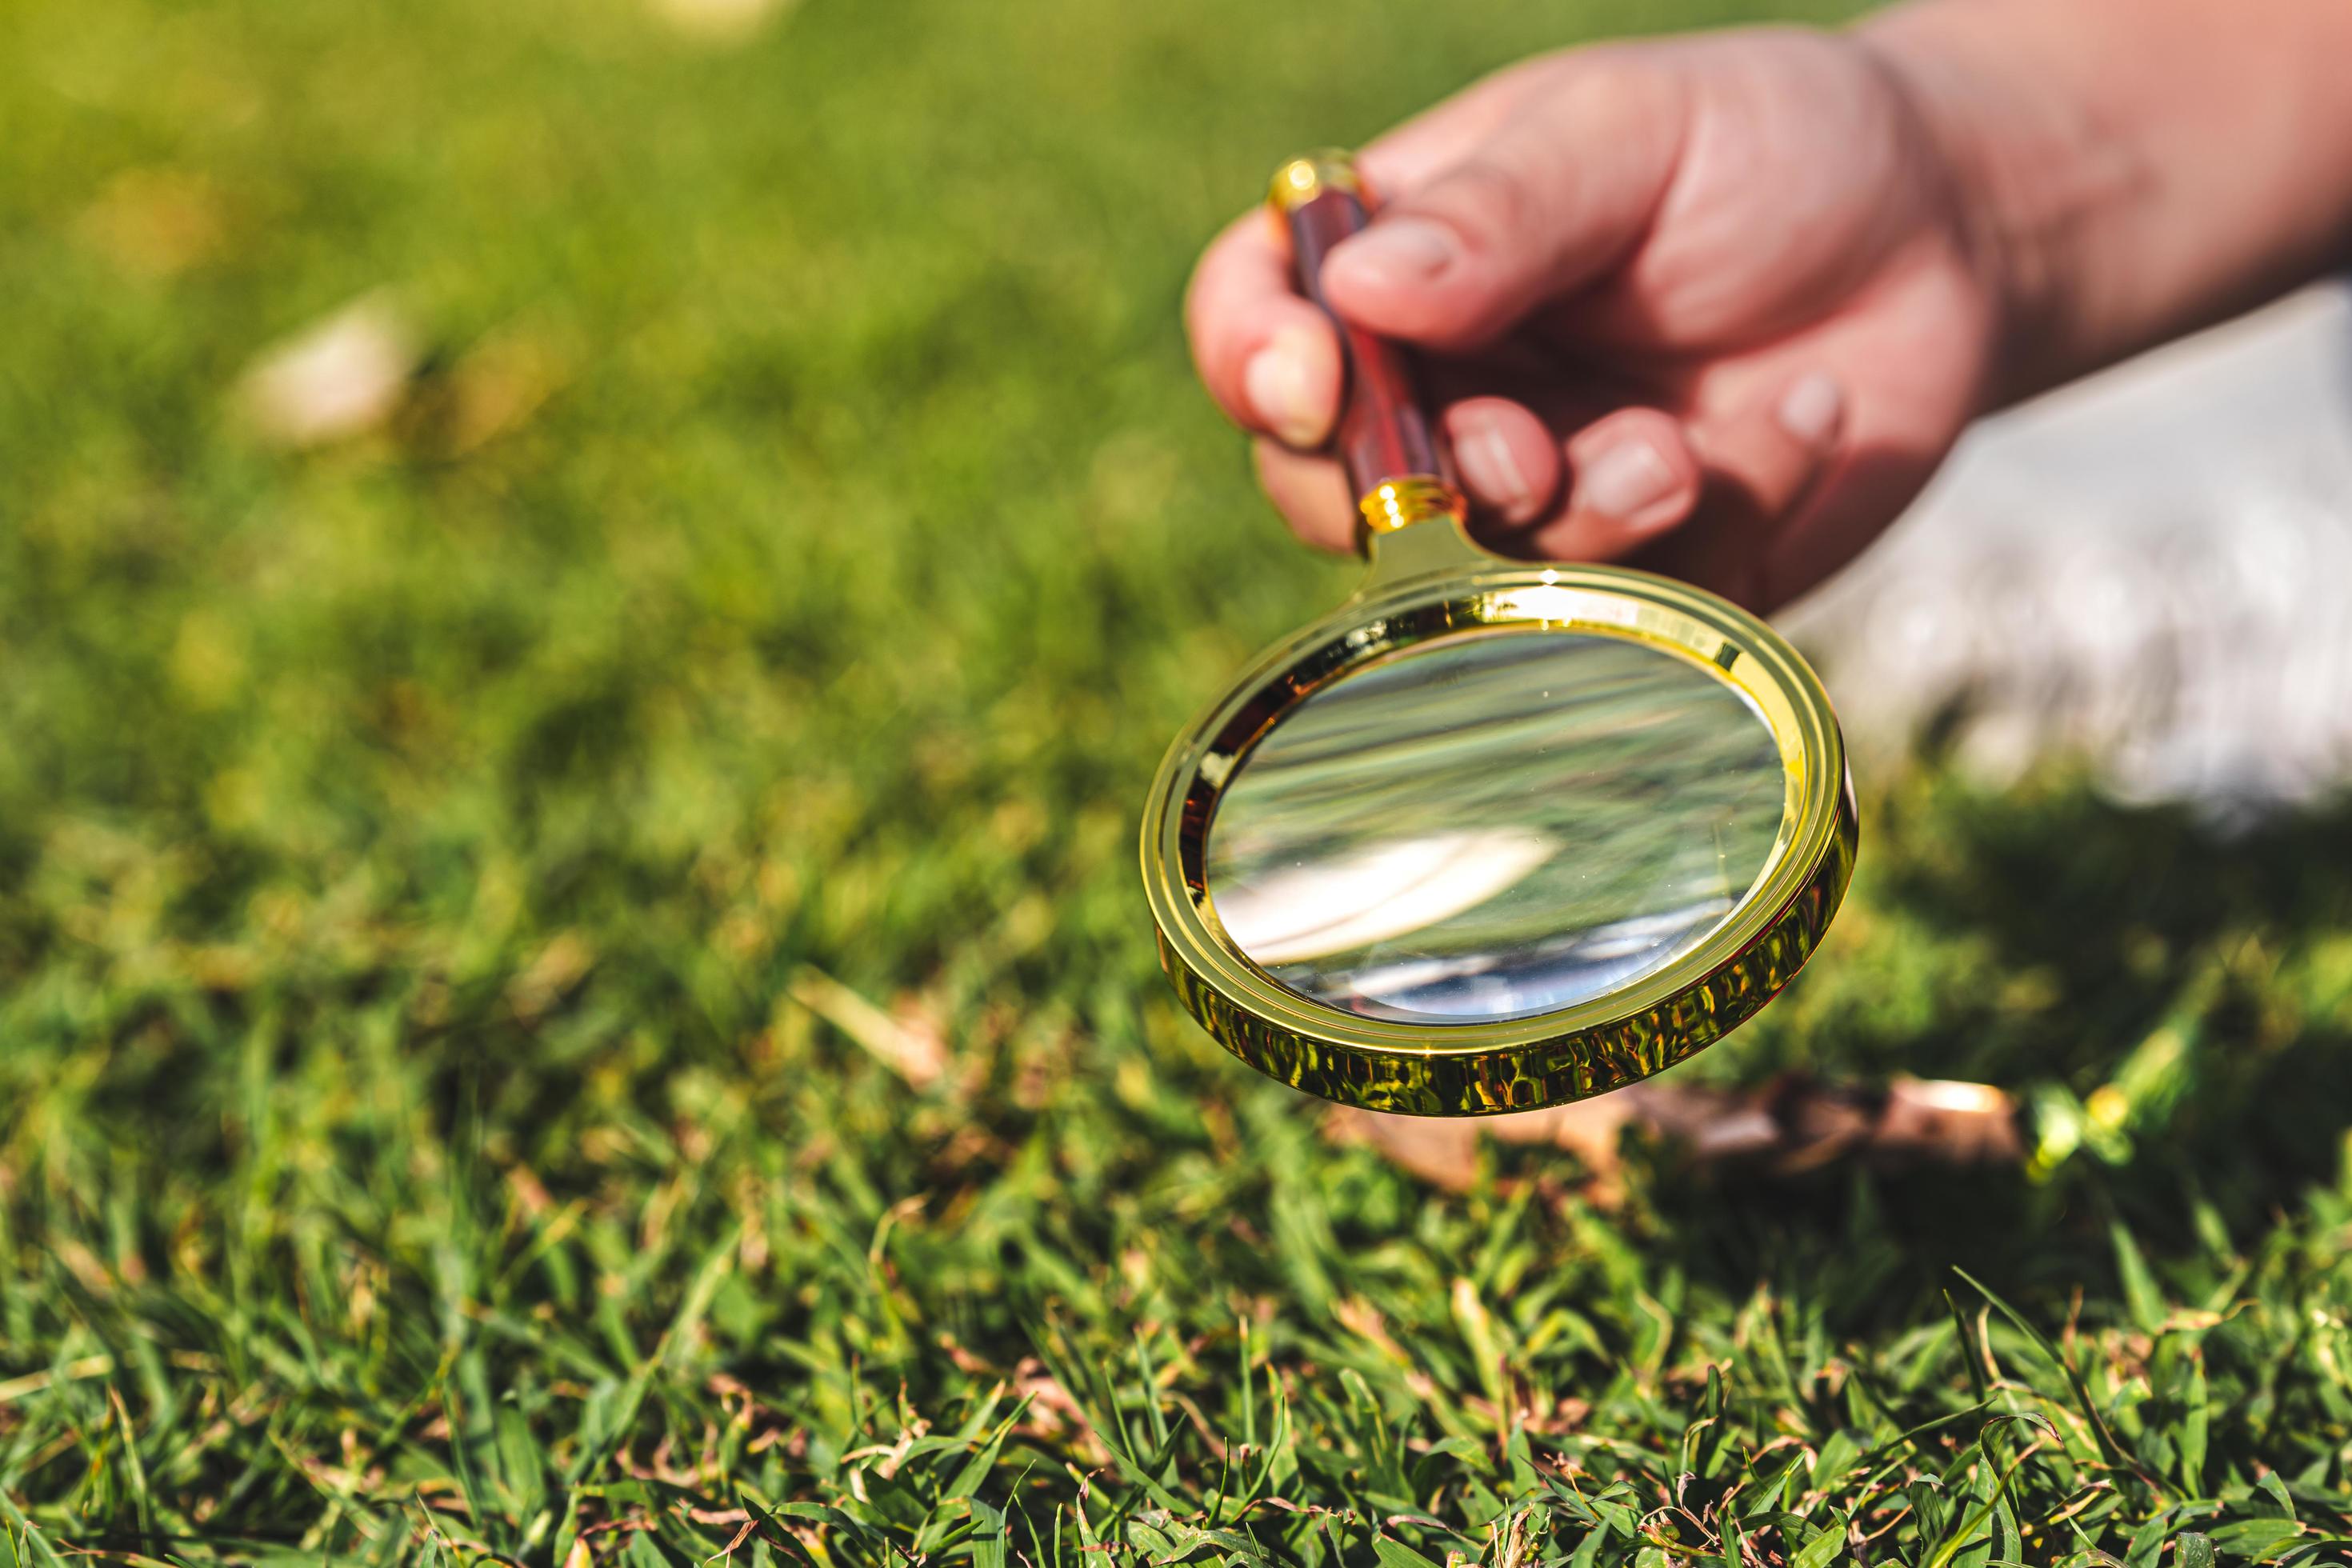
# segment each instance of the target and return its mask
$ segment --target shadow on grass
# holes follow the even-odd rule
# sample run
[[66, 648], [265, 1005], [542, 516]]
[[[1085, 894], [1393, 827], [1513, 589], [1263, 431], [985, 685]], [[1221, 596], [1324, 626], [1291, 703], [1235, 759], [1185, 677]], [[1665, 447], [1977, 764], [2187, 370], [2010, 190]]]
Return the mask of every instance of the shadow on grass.
[[[1876, 1059], [1915, 1076], [1995, 1082], [2020, 1100], [2028, 1148], [2041, 1142], [2046, 1166], [1862, 1171], [1849, 1163], [1792, 1177], [1693, 1168], [1664, 1155], [1645, 1158], [1656, 1244], [1695, 1279], [1736, 1298], [1759, 1279], [1821, 1310], [1832, 1334], [1865, 1335], [1916, 1315], [1963, 1268], [2011, 1299], [2036, 1303], [2053, 1319], [2080, 1310], [2119, 1316], [2116, 1226], [2159, 1264], [2220, 1279], [2223, 1255], [2251, 1249], [2314, 1188], [2337, 1180], [2352, 1121], [2352, 804], [2302, 813], [2235, 836], [2214, 833], [2179, 810], [2128, 808], [2073, 790], [2032, 804], [1978, 795], [1888, 804], [1880, 828], [1904, 842], [1865, 899], [1873, 931], [1851, 963], [1892, 968], [1903, 960], [1887, 946], [1924, 939], [1979, 950], [1976, 987], [1937, 997], [1938, 1017]], [[1913, 816], [1933, 816], [1932, 844], [1920, 844]]]

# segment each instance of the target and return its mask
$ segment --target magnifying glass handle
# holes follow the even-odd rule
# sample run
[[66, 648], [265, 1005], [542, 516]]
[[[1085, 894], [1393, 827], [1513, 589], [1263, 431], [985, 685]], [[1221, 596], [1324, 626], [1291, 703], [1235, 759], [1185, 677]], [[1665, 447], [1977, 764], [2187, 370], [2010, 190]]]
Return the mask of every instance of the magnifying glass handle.
[[1321, 289], [1321, 266], [1332, 248], [1371, 221], [1361, 184], [1349, 156], [1336, 151], [1296, 158], [1276, 171], [1269, 200], [1288, 231], [1300, 288], [1331, 317], [1342, 346], [1345, 380], [1335, 444], [1366, 526], [1378, 534], [1440, 516], [1461, 521], [1466, 510], [1449, 462], [1439, 448], [1408, 360], [1400, 347], [1349, 321], [1331, 308]]

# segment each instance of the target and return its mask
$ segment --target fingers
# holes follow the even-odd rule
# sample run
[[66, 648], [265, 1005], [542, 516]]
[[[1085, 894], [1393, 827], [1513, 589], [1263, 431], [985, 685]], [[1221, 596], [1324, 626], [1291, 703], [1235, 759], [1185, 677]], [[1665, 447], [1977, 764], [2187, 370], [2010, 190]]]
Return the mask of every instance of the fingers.
[[1355, 549], [1358, 510], [1340, 468], [1334, 460], [1293, 450], [1276, 440], [1261, 437], [1252, 445], [1260, 484], [1300, 539], [1317, 547], [1342, 552]]
[[1237, 424], [1303, 449], [1321, 444], [1336, 416], [1341, 376], [1339, 345], [1327, 318], [1292, 289], [1290, 257], [1264, 211], [1253, 211], [1228, 226], [1204, 253], [1188, 289], [1184, 316], [1196, 363], [1212, 395]]
[[[1670, 397], [1685, 417], [1654, 407], [1616, 405], [1592, 372], [1565, 377], [1557, 363], [1542, 374], [1501, 352], [1431, 368], [1453, 395], [1443, 424], [1480, 529], [1506, 548], [1565, 561], [1639, 557], [1643, 563], [1756, 604], [1771, 594], [1766, 565], [1780, 528], [1811, 491], [1838, 447], [1847, 412], [1841, 382], [1821, 369], [1775, 379], [1766, 363], [1714, 365]], [[1328, 550], [1349, 550], [1357, 537], [1354, 500], [1333, 461], [1307, 452], [1323, 442], [1336, 416], [1341, 377], [1337, 342], [1320, 310], [1291, 291], [1286, 252], [1272, 226], [1253, 216], [1231, 226], [1204, 257], [1187, 302], [1195, 351], [1211, 390], [1239, 423], [1261, 435], [1255, 453], [1262, 484], [1301, 537]]]
[[1629, 407], [1609, 414], [1577, 431], [1565, 444], [1570, 481], [1563, 513], [1535, 531], [1532, 542], [1543, 555], [1570, 560], [1612, 560], [1622, 557], [1661, 532], [1684, 521], [1697, 505], [1705, 487], [1702, 468], [1679, 421], [1657, 408]]
[[1738, 486], [1748, 507], [1766, 518], [1779, 518], [1790, 512], [1808, 490], [1841, 433], [1845, 413], [1843, 391], [1835, 378], [1824, 371], [1810, 371], [1783, 384], [1776, 393], [1717, 425], [1699, 424], [1692, 432], [1703, 459], [1720, 480]]
[[1463, 488], [1473, 504], [1506, 528], [1524, 528], [1550, 512], [1559, 495], [1565, 469], [1559, 437], [1530, 410], [1518, 403], [1501, 396], [1477, 396], [1452, 405], [1442, 420]]
[[[1323, 316], [1295, 290], [1290, 254], [1279, 231], [1260, 208], [1235, 220], [1207, 247], [1187, 291], [1186, 321], [1198, 368], [1217, 403], [1241, 426], [1305, 451], [1321, 444], [1333, 424], [1342, 374], [1336, 340]], [[1374, 191], [1404, 190], [1424, 184], [1438, 171], [1460, 162], [1527, 103], [1546, 90], [1556, 66], [1541, 58], [1509, 67], [1404, 122], [1365, 149], [1358, 161]]]
[[1375, 331], [1440, 348], [1462, 349], [1489, 343], [1539, 303], [1590, 283], [1625, 258], [1638, 243], [1664, 196], [1681, 151], [1686, 115], [1680, 79], [1622, 51], [1591, 51], [1555, 71], [1546, 91], [1529, 94], [1483, 139], [1423, 184], [1391, 192], [1368, 229], [1334, 249], [1322, 278], [1335, 308]]
[[[1445, 409], [1442, 424], [1462, 487], [1472, 504], [1476, 531], [1507, 546], [1520, 545], [1559, 559], [1607, 559], [1621, 555], [1686, 515], [1702, 489], [1699, 466], [1672, 416], [1654, 409], [1626, 409], [1603, 416], [1566, 442], [1529, 407], [1501, 395], [1465, 397]], [[1255, 449], [1261, 485], [1302, 540], [1327, 549], [1348, 551], [1357, 542], [1357, 507], [1338, 465], [1327, 458], [1292, 451], [1276, 441], [1260, 439]]]
[[[1629, 405], [1591, 418], [1553, 409], [1549, 420], [1511, 397], [1475, 395], [1447, 406], [1443, 427], [1480, 531], [1507, 548], [1557, 560], [1637, 560], [1753, 605], [1771, 596], [1764, 568], [1788, 521], [1801, 508], [1837, 454], [1845, 421], [1845, 398], [1837, 379], [1818, 370], [1788, 379], [1736, 413], [1687, 425], [1661, 408]], [[1357, 538], [1356, 505], [1336, 462], [1262, 437], [1255, 446], [1260, 482], [1301, 539], [1323, 548], [1346, 552]]]
[[1727, 416], [1696, 422], [1687, 433], [1708, 478], [1705, 498], [1684, 525], [1659, 533], [1635, 552], [1636, 564], [1692, 582], [1756, 609], [1771, 609], [1793, 590], [1785, 570], [1774, 570], [1790, 527], [1837, 460], [1847, 419], [1846, 397], [1839, 380], [1816, 369], [1782, 381]]
[[1659, 409], [1632, 406], [1593, 416], [1553, 416], [1574, 432], [1564, 439], [1527, 406], [1500, 397], [1475, 397], [1448, 409], [1444, 423], [1464, 489], [1485, 519], [1501, 526], [1500, 541], [1556, 560], [1614, 559], [1688, 516], [1703, 491], [1702, 468], [1676, 419]]
[[1794, 519], [1804, 510], [1840, 451], [1847, 420], [1842, 383], [1824, 371], [1781, 376], [1727, 410], [1680, 418], [1655, 406], [1623, 406], [1597, 415], [1538, 399], [1542, 418], [1520, 404], [1496, 397], [1469, 398], [1448, 410], [1446, 424], [1465, 487], [1485, 517], [1505, 526], [1496, 542], [1545, 558], [1575, 561], [1633, 560], [1751, 604], [1765, 605], [1786, 593], [1771, 566]]
[[[1482, 533], [1522, 528], [1554, 510], [1565, 472], [1561, 444], [1549, 427], [1526, 406], [1503, 396], [1484, 395], [1464, 399], [1446, 409], [1442, 423], [1458, 475]], [[1301, 539], [1323, 548], [1345, 552], [1357, 543], [1357, 504], [1338, 465], [1328, 458], [1293, 451], [1276, 441], [1260, 439], [1254, 452], [1262, 487]]]

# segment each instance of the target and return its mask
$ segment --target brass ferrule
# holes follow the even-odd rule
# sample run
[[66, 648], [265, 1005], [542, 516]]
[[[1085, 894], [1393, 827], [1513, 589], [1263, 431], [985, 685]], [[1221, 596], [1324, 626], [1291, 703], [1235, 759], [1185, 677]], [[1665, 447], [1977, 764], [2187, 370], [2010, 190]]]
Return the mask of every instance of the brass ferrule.
[[1268, 203], [1277, 214], [1286, 214], [1308, 203], [1329, 189], [1344, 190], [1362, 196], [1362, 187], [1350, 157], [1345, 152], [1331, 150], [1295, 158], [1282, 165], [1274, 175], [1269, 189]]
[[1366, 526], [1375, 534], [1386, 534], [1416, 523], [1444, 517], [1460, 525], [1466, 520], [1466, 503], [1460, 491], [1442, 479], [1433, 475], [1409, 475], [1381, 483], [1360, 499], [1358, 509]]

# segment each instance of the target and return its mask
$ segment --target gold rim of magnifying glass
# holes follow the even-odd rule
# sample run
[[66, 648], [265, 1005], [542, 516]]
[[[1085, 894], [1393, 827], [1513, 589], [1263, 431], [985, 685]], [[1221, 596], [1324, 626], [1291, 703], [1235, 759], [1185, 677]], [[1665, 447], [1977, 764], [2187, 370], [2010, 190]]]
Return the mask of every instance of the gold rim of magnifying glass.
[[[1624, 568], [1509, 563], [1477, 550], [1447, 517], [1376, 538], [1368, 585], [1339, 609], [1272, 648], [1181, 733], [1158, 772], [1142, 828], [1142, 865], [1163, 967], [1190, 1013], [1229, 1051], [1271, 1077], [1328, 1100], [1382, 1111], [1475, 1116], [1588, 1098], [1645, 1078], [1701, 1050], [1754, 1014], [1798, 972], [1826, 931], [1851, 879], [1860, 836], [1842, 735], [1821, 683], [1792, 647], [1755, 616], [1692, 586]], [[1221, 925], [1204, 874], [1206, 840], [1223, 789], [1255, 742], [1300, 700], [1351, 671], [1441, 636], [1509, 629], [1570, 630], [1637, 641], [1678, 656], [1742, 692], [1772, 731], [1787, 782], [1782, 826], [1766, 869], [1735, 909], [1693, 948], [1622, 990], [1565, 1009], [1500, 1022], [1437, 1025], [1385, 1021], [1346, 1012], [1282, 985], [1244, 955]]]

